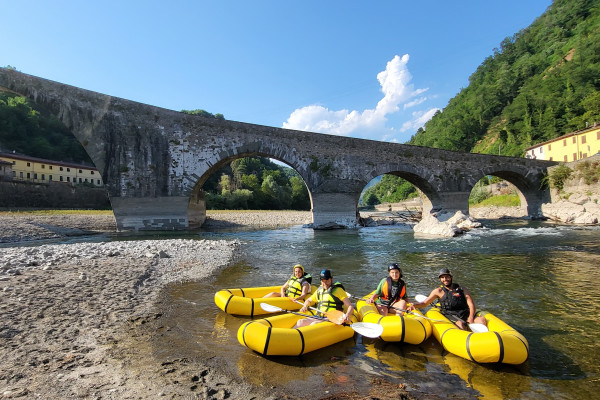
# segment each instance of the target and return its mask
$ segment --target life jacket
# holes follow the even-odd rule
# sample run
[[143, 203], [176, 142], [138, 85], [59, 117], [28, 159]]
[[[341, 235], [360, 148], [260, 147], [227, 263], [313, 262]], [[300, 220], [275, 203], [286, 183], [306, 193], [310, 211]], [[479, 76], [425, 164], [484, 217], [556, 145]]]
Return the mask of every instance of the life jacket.
[[460, 315], [469, 310], [466, 298], [462, 288], [458, 284], [454, 283], [452, 285], [452, 289], [448, 289], [444, 285], [440, 285], [444, 293], [444, 295], [440, 299], [440, 305], [442, 313], [448, 313]]
[[343, 301], [333, 294], [336, 288], [340, 288], [343, 290], [345, 290], [343, 286], [340, 282], [335, 282], [331, 287], [326, 290], [321, 286], [318, 289], [316, 293], [317, 304], [317, 308], [321, 311], [325, 312], [335, 310], [343, 311], [344, 304]]
[[298, 278], [294, 275], [288, 280], [288, 286], [286, 290], [286, 296], [296, 298], [302, 295], [302, 287], [305, 283], [310, 286], [313, 277], [309, 274], [305, 273], [302, 277]]
[[392, 278], [388, 276], [382, 287], [382, 294], [380, 297], [380, 303], [388, 307], [392, 305], [396, 301], [405, 297], [406, 295], [406, 287], [404, 281], [400, 278], [398, 282], [398, 286], [392, 285]]

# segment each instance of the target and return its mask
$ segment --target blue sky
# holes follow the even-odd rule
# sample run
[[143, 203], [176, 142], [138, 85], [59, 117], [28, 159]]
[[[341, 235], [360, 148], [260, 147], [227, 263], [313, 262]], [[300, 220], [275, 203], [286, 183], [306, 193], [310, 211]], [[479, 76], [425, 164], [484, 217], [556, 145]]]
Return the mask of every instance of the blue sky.
[[468, 78], [503, 39], [528, 26], [551, 5], [551, 0], [380, 1], [366, 2], [329, 0], [215, 1], [61, 1], [0, 0], [0, 13], [3, 17], [0, 39], [0, 66], [10, 65], [22, 72], [106, 94], [170, 109], [203, 109], [212, 113], [223, 113], [226, 119], [258, 124], [402, 143], [407, 141], [432, 115], [468, 84]]

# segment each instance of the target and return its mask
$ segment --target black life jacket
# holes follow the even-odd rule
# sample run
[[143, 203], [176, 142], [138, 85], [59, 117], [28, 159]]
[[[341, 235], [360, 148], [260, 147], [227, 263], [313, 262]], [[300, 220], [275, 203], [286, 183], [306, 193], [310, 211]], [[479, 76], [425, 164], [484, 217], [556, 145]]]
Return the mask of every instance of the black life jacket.
[[444, 295], [440, 299], [440, 305], [442, 313], [446, 312], [447, 313], [461, 314], [469, 310], [465, 295], [462, 288], [457, 284], [453, 282], [451, 290], [442, 285], [441, 285]]
[[385, 282], [382, 287], [382, 296], [380, 296], [380, 303], [388, 307], [396, 301], [405, 297], [406, 295], [406, 287], [404, 281], [400, 278], [397, 286], [392, 284], [392, 278], [388, 276]]
[[340, 282], [335, 282], [331, 287], [326, 290], [321, 286], [317, 291], [316, 295], [317, 301], [317, 308], [321, 311], [326, 312], [332, 310], [336, 310], [343, 311], [344, 303], [336, 296], [332, 294], [335, 289], [338, 288], [345, 290], [343, 286]]

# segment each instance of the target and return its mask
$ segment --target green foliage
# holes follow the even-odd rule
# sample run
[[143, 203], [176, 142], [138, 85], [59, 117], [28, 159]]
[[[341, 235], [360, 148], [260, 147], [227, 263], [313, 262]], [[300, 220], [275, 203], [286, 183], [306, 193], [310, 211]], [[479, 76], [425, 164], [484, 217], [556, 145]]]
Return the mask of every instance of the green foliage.
[[551, 170], [548, 176], [552, 187], [562, 191], [564, 187], [564, 184], [569, 178], [573, 172], [573, 170], [567, 166], [562, 164]]
[[266, 158], [258, 157], [248, 157], [235, 160], [212, 175], [203, 186], [206, 196], [207, 209], [283, 209], [310, 210], [310, 198], [306, 185], [300, 176], [293, 169], [277, 165]]
[[475, 204], [476, 207], [487, 207], [491, 206], [502, 207], [513, 207], [520, 206], [520, 200], [518, 194], [506, 194], [502, 195], [498, 195], [489, 197], [485, 199], [479, 203]]
[[600, 162], [596, 161], [593, 162], [586, 161], [579, 163], [575, 166], [575, 171], [577, 172], [577, 176], [583, 179], [585, 184], [590, 185], [596, 183], [600, 180]]
[[600, 28], [600, 7], [593, 0], [555, 0], [545, 13], [525, 29], [503, 40], [492, 56], [487, 57], [469, 79], [469, 85], [458, 93], [442, 111], [438, 113], [410, 139], [410, 144], [463, 151], [474, 151], [483, 153], [522, 156], [527, 147], [585, 127], [587, 123], [600, 122]]
[[213, 114], [202, 109], [196, 109], [194, 110], [181, 110], [182, 113], [184, 113], [192, 115], [196, 115], [207, 118], [221, 119], [222, 120], [224, 119], [224, 115], [219, 113], [215, 114]]
[[415, 196], [417, 193], [415, 187], [407, 181], [397, 176], [389, 174], [385, 174], [379, 182], [374, 185], [367, 188], [363, 193], [360, 202], [359, 200], [360, 205], [373, 205], [383, 203], [394, 203], [402, 201]]
[[478, 181], [475, 185], [472, 190], [469, 197], [469, 204], [477, 204], [482, 202], [491, 196], [491, 194], [488, 189], [488, 178], [486, 177]]
[[34, 108], [25, 97], [15, 95], [11, 93], [0, 92], [0, 149], [8, 152], [13, 151], [30, 156], [60, 161], [91, 164], [91, 160], [83, 147], [69, 130], [54, 116], [44, 110]]

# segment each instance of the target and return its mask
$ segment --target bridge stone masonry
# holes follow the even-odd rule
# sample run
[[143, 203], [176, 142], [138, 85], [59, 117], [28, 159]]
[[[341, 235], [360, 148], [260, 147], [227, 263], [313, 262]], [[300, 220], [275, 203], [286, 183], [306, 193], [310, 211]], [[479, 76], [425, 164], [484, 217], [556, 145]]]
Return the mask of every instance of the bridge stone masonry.
[[56, 115], [83, 145], [101, 174], [109, 195], [119, 230], [181, 230], [199, 228], [206, 218], [203, 184], [209, 176], [228, 163], [240, 157], [261, 156], [282, 161], [297, 171], [304, 180], [310, 194], [314, 228], [356, 227], [358, 220], [357, 204], [362, 190], [374, 178], [383, 174], [392, 174], [405, 178], [424, 194], [423, 212], [458, 211], [468, 214], [468, 199], [475, 182], [487, 175], [494, 175], [513, 183], [519, 191], [522, 206], [528, 216], [541, 217], [541, 205], [550, 201], [549, 191], [542, 182], [547, 170], [555, 162], [510, 157], [467, 153], [292, 130], [202, 117], [156, 107], [82, 89], [0, 67], [0, 88], [22, 95]]

